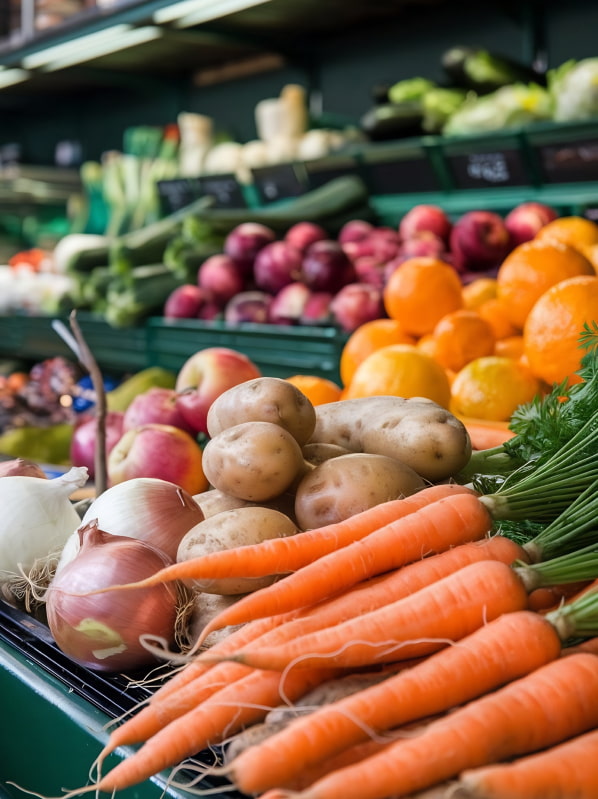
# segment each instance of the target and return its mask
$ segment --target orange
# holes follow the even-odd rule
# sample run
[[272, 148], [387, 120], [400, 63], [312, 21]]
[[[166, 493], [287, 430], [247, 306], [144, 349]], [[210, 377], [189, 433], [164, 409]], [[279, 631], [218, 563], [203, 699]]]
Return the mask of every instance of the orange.
[[523, 332], [525, 357], [533, 373], [550, 385], [561, 382], [567, 379], [571, 382], [580, 382], [580, 378], [575, 373], [580, 367], [584, 352], [579, 346], [579, 338], [585, 323], [598, 322], [598, 275], [569, 278], [553, 286], [539, 298], [528, 316]]
[[380, 347], [398, 343], [406, 343], [411, 344], [415, 342], [415, 338], [405, 332], [399, 322], [393, 319], [381, 318], [364, 323], [351, 333], [341, 352], [340, 363], [340, 375], [343, 386], [348, 385], [357, 367], [367, 356]]
[[590, 262], [591, 262], [597, 275], [598, 273], [598, 243], [596, 244], [586, 245], [579, 248]]
[[508, 337], [495, 341], [495, 347], [494, 354], [499, 356], [510, 357], [516, 359], [520, 359], [523, 355], [523, 336], [520, 334]]
[[502, 262], [497, 275], [497, 296], [504, 305], [508, 317], [515, 327], [522, 329], [528, 314], [535, 302], [548, 288], [564, 279], [578, 275], [595, 275], [594, 267], [588, 258], [579, 250], [563, 242], [555, 240], [534, 240], [518, 245]]
[[314, 406], [340, 400], [342, 390], [340, 386], [333, 381], [329, 379], [315, 375], [306, 375], [300, 374], [291, 376], [286, 379], [300, 390], [304, 394], [305, 394]]
[[423, 352], [419, 351], [416, 346], [407, 344], [395, 344], [378, 349], [370, 355], [360, 364], [344, 394], [345, 399], [381, 395], [389, 395], [407, 398], [414, 397], [425, 397], [448, 409], [450, 401], [450, 385], [448, 375], [438, 362]]
[[491, 324], [474, 310], [460, 309], [446, 315], [438, 322], [433, 331], [434, 345], [433, 357], [446, 369], [457, 372], [470, 361], [483, 356], [494, 354], [495, 338]]
[[497, 341], [517, 334], [521, 332], [509, 319], [504, 303], [497, 298], [492, 298], [482, 303], [477, 309], [477, 313], [483, 318], [489, 322], [493, 330], [495, 338]]
[[541, 383], [524, 364], [511, 358], [492, 355], [480, 358], [470, 362], [457, 373], [452, 384], [451, 411], [459, 416], [496, 421], [508, 421], [517, 407], [531, 401], [542, 392]]
[[535, 236], [535, 240], [558, 240], [575, 247], [583, 248], [584, 246], [598, 243], [598, 225], [591, 220], [581, 216], [573, 215], [558, 218], [553, 220], [541, 228]]
[[433, 333], [430, 333], [423, 336], [417, 340], [416, 345], [417, 349], [435, 359], [436, 351], [436, 341], [435, 337]]
[[496, 278], [488, 277], [479, 277], [464, 285], [462, 290], [464, 305], [465, 308], [475, 310], [485, 301], [496, 297], [497, 293], [497, 282]]
[[417, 338], [431, 332], [438, 321], [445, 314], [463, 307], [462, 284], [457, 271], [450, 265], [442, 260], [431, 257], [414, 257], [403, 262], [391, 275], [384, 288], [383, 295], [385, 308], [388, 316], [399, 321], [404, 330]]

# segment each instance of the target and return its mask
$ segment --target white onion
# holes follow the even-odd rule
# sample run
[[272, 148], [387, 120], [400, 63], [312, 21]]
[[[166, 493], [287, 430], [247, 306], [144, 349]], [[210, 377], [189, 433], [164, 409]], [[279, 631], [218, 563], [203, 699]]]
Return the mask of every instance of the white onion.
[[180, 540], [191, 528], [204, 519], [203, 511], [189, 493], [176, 484], [161, 479], [140, 477], [127, 480], [110, 487], [92, 502], [83, 517], [71, 531], [71, 535], [65, 545], [56, 570], [57, 574], [76, 556], [80, 545], [78, 529], [96, 519], [100, 528], [110, 534], [135, 538], [145, 541], [161, 549], [175, 561]]
[[59, 553], [75, 528], [80, 524], [80, 518], [70, 499], [73, 492], [87, 483], [88, 471], [85, 467], [73, 467], [63, 475], [52, 479], [29, 476], [4, 476], [0, 482], [0, 582], [5, 583], [21, 575], [28, 575], [38, 562]]

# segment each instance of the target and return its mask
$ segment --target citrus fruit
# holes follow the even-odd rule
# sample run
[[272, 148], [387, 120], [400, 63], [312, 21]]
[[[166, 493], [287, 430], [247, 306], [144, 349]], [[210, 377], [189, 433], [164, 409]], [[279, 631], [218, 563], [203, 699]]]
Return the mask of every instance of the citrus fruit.
[[445, 371], [436, 360], [418, 350], [416, 346], [407, 344], [395, 344], [378, 349], [366, 358], [358, 367], [344, 394], [345, 399], [381, 395], [389, 395], [407, 398], [414, 397], [425, 397], [448, 409], [450, 401], [450, 386], [449, 379]]
[[524, 353], [530, 368], [535, 375], [550, 385], [561, 382], [568, 378], [570, 382], [579, 382], [580, 378], [574, 373], [580, 368], [583, 351], [579, 346], [579, 338], [585, 323], [598, 322], [598, 276], [578, 276], [560, 282], [549, 289], [541, 296], [530, 311], [523, 331]]
[[518, 245], [504, 260], [497, 273], [497, 296], [504, 305], [508, 317], [516, 328], [522, 329], [527, 315], [538, 298], [549, 288], [562, 280], [578, 275], [595, 275], [594, 267], [588, 258], [579, 250], [561, 241], [553, 240], [534, 240]]
[[398, 321], [406, 332], [417, 338], [431, 332], [438, 321], [445, 314], [463, 307], [462, 284], [457, 271], [450, 265], [442, 260], [431, 257], [414, 257], [403, 262], [390, 276], [384, 288], [383, 295], [385, 308], [389, 317]]
[[506, 337], [495, 342], [494, 354], [497, 355], [516, 359], [520, 359], [523, 355], [523, 336], [520, 334], [517, 335]]
[[537, 240], [558, 240], [579, 248], [598, 243], [598, 225], [588, 218], [576, 215], [573, 215], [556, 218], [541, 228], [534, 238]]
[[342, 391], [341, 387], [332, 380], [316, 375], [304, 375], [300, 374], [291, 376], [286, 379], [307, 396], [314, 406], [340, 400]]
[[496, 341], [518, 334], [522, 331], [514, 325], [509, 319], [505, 305], [498, 297], [484, 301], [476, 310], [479, 315], [491, 324]]
[[498, 421], [508, 421], [518, 406], [531, 401], [542, 392], [541, 383], [525, 365], [514, 359], [494, 355], [483, 357], [470, 362], [459, 371], [452, 382], [450, 410], [459, 416]]
[[457, 372], [470, 361], [482, 356], [494, 354], [495, 338], [491, 324], [474, 310], [460, 309], [443, 316], [435, 327], [432, 335], [434, 340], [433, 357], [446, 369]]
[[358, 365], [369, 355], [380, 347], [398, 343], [406, 343], [411, 344], [415, 342], [414, 337], [406, 333], [398, 321], [393, 319], [382, 318], [364, 323], [350, 334], [342, 349], [340, 359], [340, 373], [341, 381], [344, 386], [348, 385]]
[[470, 283], [463, 286], [462, 292], [464, 308], [475, 310], [485, 301], [496, 297], [497, 293], [497, 282], [496, 278], [490, 277], [481, 277], [473, 279]]

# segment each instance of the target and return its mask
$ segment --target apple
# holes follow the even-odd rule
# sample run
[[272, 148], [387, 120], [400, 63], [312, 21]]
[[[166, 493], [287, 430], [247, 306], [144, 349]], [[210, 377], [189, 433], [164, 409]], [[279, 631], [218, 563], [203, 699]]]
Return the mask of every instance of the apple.
[[443, 239], [436, 234], [430, 231], [422, 231], [415, 234], [410, 238], [404, 241], [401, 246], [400, 253], [404, 258], [419, 257], [421, 256], [428, 257], [442, 258], [446, 251], [446, 245]]
[[187, 423], [178, 404], [179, 396], [175, 388], [153, 387], [148, 390], [137, 395], [132, 401], [124, 413], [123, 432], [145, 424], [153, 423], [166, 424], [177, 427], [193, 434], [193, 428]]
[[299, 321], [301, 325], [316, 326], [328, 326], [331, 322], [331, 315], [330, 306], [334, 295], [330, 292], [311, 292], [305, 304]]
[[513, 245], [516, 246], [529, 240], [533, 239], [540, 229], [550, 222], [557, 218], [558, 214], [555, 209], [545, 204], [533, 201], [529, 201], [520, 204], [510, 211], [505, 218], [505, 225], [511, 236]]
[[298, 324], [311, 293], [310, 289], [303, 283], [295, 281], [284, 286], [273, 298], [269, 307], [269, 322], [275, 324]]
[[333, 321], [346, 333], [352, 332], [365, 323], [385, 316], [382, 290], [369, 284], [361, 283], [353, 283], [345, 286], [334, 296], [330, 305]]
[[[95, 476], [95, 461], [97, 434], [97, 421], [94, 415], [80, 418], [73, 431], [70, 447], [70, 460], [73, 466], [86, 466], [91, 479]], [[106, 454], [107, 456], [123, 435], [124, 412], [118, 411], [109, 411], [106, 415], [105, 425], [106, 435]]]
[[455, 223], [450, 234], [450, 250], [453, 260], [453, 265], [459, 272], [470, 271], [484, 271], [498, 266], [512, 249], [511, 237], [502, 217], [495, 212], [480, 210], [465, 212]]
[[164, 304], [163, 315], [166, 319], [184, 319], [197, 318], [201, 308], [206, 299], [205, 292], [198, 286], [194, 284], [184, 284], [174, 289], [168, 296]]
[[175, 389], [179, 395], [178, 405], [184, 418], [194, 431], [196, 435], [200, 433], [207, 434], [207, 413], [213, 401], [225, 391], [236, 385], [261, 376], [261, 372], [257, 365], [245, 354], [230, 348], [216, 346], [200, 350], [186, 360], [177, 374]]
[[451, 222], [445, 211], [439, 206], [431, 204], [418, 204], [410, 209], [402, 218], [399, 224], [399, 233], [403, 242], [424, 231], [433, 233], [445, 242], [448, 242], [452, 226]]
[[245, 289], [245, 279], [238, 263], [230, 256], [223, 253], [208, 257], [199, 268], [197, 278], [198, 285], [205, 293], [210, 301], [221, 308], [234, 296]]
[[208, 489], [208, 482], [204, 474], [202, 464], [202, 449], [196, 440], [185, 431], [171, 425], [155, 424], [148, 424], [126, 431], [111, 451], [108, 457], [107, 469], [109, 485], [115, 485], [134, 478], [148, 477], [161, 479], [176, 484], [192, 495]]

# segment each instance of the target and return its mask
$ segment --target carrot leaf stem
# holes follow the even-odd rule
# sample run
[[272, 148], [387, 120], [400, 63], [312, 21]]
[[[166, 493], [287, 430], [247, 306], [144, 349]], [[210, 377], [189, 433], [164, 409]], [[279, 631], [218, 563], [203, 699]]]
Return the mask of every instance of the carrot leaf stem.
[[[513, 567], [529, 592], [535, 588], [579, 582], [598, 578], [598, 541], [590, 545], [573, 552], [538, 563], [532, 564], [517, 562]], [[596, 620], [598, 624], [598, 604]]]
[[578, 638], [591, 638], [598, 635], [598, 589], [591, 588], [574, 601], [562, 605], [556, 609], [547, 613], [545, 618], [555, 627], [562, 641]]

